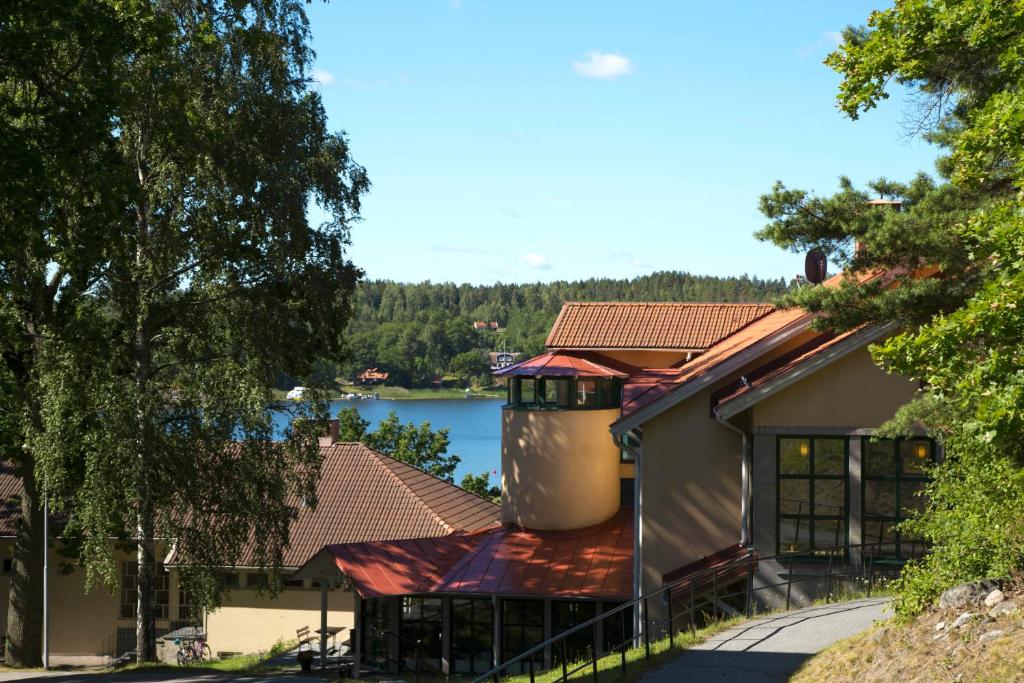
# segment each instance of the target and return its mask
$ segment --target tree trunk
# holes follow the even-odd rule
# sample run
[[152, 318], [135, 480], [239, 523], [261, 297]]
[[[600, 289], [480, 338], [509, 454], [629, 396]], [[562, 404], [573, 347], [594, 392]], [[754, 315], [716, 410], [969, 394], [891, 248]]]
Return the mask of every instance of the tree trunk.
[[156, 657], [155, 648], [155, 613], [154, 609], [155, 581], [155, 561], [152, 525], [145, 520], [145, 515], [140, 512], [138, 529], [139, 537], [137, 554], [138, 564], [137, 587], [138, 591], [136, 629], [137, 644], [136, 653], [137, 661], [142, 662], [154, 661]]
[[43, 553], [46, 547], [42, 537], [43, 531], [43, 514], [38, 496], [34, 472], [31, 461], [27, 456], [23, 456], [28, 462], [22, 461], [22, 479], [24, 491], [21, 496], [21, 517], [17, 526], [8, 605], [6, 659], [7, 665], [34, 667], [42, 664], [42, 612], [43, 608], [42, 579]]

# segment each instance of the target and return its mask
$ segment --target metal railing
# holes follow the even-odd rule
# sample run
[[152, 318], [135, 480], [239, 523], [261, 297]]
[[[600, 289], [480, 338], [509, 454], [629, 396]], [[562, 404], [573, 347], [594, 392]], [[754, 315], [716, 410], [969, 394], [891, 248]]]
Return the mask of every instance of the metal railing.
[[[627, 651], [642, 647], [644, 659], [651, 658], [651, 641], [667, 635], [669, 651], [674, 648], [676, 633], [682, 633], [681, 620], [692, 634], [702, 625], [718, 621], [723, 613], [727, 616], [752, 616], [757, 612], [756, 593], [760, 591], [775, 591], [776, 604], [772, 609], [790, 610], [793, 606], [793, 585], [811, 582], [823, 585], [823, 600], [830, 602], [841, 582], [862, 579], [867, 596], [871, 596], [879, 571], [889, 572], [903, 561], [876, 565], [876, 560], [891, 557], [881, 552], [884, 542], [795, 551], [760, 558], [749, 549], [746, 557], [695, 572], [669, 582], [657, 590], [613, 608], [530, 648], [474, 679], [472, 683], [498, 682], [503, 675], [528, 675], [531, 682], [542, 672], [559, 671], [556, 667], [537, 668], [536, 660], [556, 651], [560, 653], [560, 675], [553, 680], [563, 682], [589, 669], [594, 680], [598, 680], [600, 660], [618, 654], [621, 673], [625, 676], [628, 664]], [[582, 661], [570, 662], [567, 656], [567, 639], [588, 632], [590, 640], [589, 656]], [[774, 562], [784, 571], [785, 580], [754, 586], [754, 573], [758, 564]], [[607, 620], [617, 616], [620, 639], [602, 648], [600, 633]], [[667, 616], [663, 619], [652, 619], [650, 607], [656, 604], [663, 606]], [[641, 610], [637, 626], [626, 629], [626, 621], [638, 606]], [[673, 604], [680, 600], [686, 609], [679, 610]], [[816, 584], [811, 599], [819, 597]]]

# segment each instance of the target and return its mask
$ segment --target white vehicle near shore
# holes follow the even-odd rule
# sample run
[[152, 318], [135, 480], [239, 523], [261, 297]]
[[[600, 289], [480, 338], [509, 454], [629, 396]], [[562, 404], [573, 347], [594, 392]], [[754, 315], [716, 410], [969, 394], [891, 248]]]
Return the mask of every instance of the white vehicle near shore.
[[296, 386], [286, 394], [286, 398], [292, 400], [301, 400], [303, 397], [306, 388], [301, 386]]

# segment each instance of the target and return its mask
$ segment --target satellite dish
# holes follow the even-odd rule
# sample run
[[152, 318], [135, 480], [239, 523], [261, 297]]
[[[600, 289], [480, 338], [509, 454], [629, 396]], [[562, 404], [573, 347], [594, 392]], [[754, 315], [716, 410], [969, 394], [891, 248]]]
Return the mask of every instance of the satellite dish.
[[825, 280], [827, 269], [827, 261], [826, 256], [823, 250], [818, 247], [809, 251], [805, 258], [805, 277], [810, 283], [819, 284]]

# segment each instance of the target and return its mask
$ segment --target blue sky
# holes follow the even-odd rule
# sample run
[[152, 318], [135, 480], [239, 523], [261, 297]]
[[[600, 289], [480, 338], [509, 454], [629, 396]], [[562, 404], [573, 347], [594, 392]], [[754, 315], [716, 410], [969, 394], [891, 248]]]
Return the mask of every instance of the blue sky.
[[353, 234], [352, 258], [373, 278], [484, 283], [543, 281], [598, 276], [631, 277], [666, 268], [701, 274], [789, 277], [802, 270], [802, 258], [754, 240], [752, 233], [764, 224], [756, 202], [775, 180], [824, 193], [833, 192], [842, 173], [859, 183], [880, 176], [904, 180], [919, 170], [932, 171], [937, 150], [905, 135], [901, 92], [855, 123], [834, 108], [839, 77], [821, 63], [846, 24], [862, 24], [876, 3], [851, 0], [788, 2], [545, 2], [481, 0], [336, 0], [308, 6], [317, 58], [316, 71], [332, 128], [348, 132], [355, 160], [367, 167], [373, 185]]

